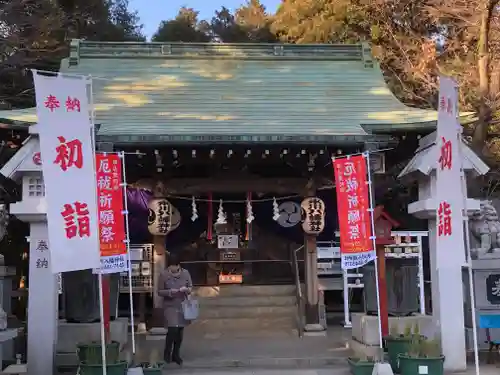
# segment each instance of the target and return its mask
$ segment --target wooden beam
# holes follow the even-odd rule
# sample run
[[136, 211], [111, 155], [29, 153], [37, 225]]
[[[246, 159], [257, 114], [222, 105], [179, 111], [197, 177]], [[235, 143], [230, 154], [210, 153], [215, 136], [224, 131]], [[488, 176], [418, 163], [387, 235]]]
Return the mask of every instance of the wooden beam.
[[[236, 176], [225, 176], [205, 178], [177, 178], [155, 179], [151, 178], [139, 180], [129, 185], [132, 187], [147, 189], [155, 192], [156, 195], [203, 195], [209, 192], [216, 193], [246, 193], [249, 191], [257, 193], [297, 194], [303, 196], [311, 183], [311, 179], [305, 178], [265, 178], [256, 176], [246, 177], [234, 175]], [[333, 187], [333, 181], [326, 178], [318, 178], [314, 183], [320, 189], [327, 187]]]
[[245, 193], [249, 191], [257, 193], [261, 192], [266, 193], [297, 194], [302, 190], [307, 180], [300, 178], [275, 178], [277, 179], [255, 177], [255, 178], [185, 178], [176, 178], [167, 180], [164, 182], [166, 190], [169, 194], [182, 195], [191, 195], [204, 194], [208, 192], [217, 193]]

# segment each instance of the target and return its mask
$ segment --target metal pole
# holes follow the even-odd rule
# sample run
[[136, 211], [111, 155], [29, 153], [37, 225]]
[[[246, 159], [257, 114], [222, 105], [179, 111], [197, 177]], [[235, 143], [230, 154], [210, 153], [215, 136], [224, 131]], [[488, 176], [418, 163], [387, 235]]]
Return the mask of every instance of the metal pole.
[[425, 298], [424, 279], [423, 258], [422, 249], [422, 240], [421, 236], [417, 236], [418, 246], [418, 269], [419, 289], [420, 311], [421, 314], [424, 315], [426, 314]]
[[464, 222], [464, 230], [466, 254], [469, 283], [469, 292], [471, 304], [472, 316], [473, 341], [474, 351], [475, 371], [476, 375], [480, 375], [477, 330], [476, 313], [475, 300], [474, 283], [471, 259], [470, 242], [469, 221], [467, 209], [467, 188], [465, 172], [463, 168], [462, 145], [461, 128], [459, 128], [458, 136], [459, 138], [459, 160], [461, 164], [461, 172], [463, 203], [463, 210], [462, 214]]
[[349, 295], [348, 278], [347, 270], [343, 269], [345, 270], [342, 270], [343, 276], [343, 287], [344, 309], [344, 326], [345, 328], [349, 328], [353, 325], [351, 325], [350, 316]]
[[[98, 270], [97, 268], [98, 276], [99, 297], [100, 301], [99, 305], [100, 315], [101, 342], [102, 368], [102, 374], [107, 375], [106, 356], [106, 338], [103, 300], [104, 302], [103, 289], [103, 282], [102, 275], [99, 268]], [[95, 130], [95, 111], [93, 99], [93, 90], [92, 77], [88, 75], [89, 83], [89, 88], [90, 92], [89, 99], [89, 103], [91, 111], [90, 115], [91, 129], [91, 134], [92, 146], [94, 161], [94, 178], [96, 179], [95, 155], [96, 151]], [[100, 253], [100, 236], [97, 236], [97, 247]], [[98, 202], [97, 194], [95, 194], [96, 206]]]
[[107, 375], [106, 356], [106, 338], [104, 321], [103, 290], [103, 284], [102, 275], [99, 268], [98, 273], [99, 295], [100, 301], [99, 308], [100, 314], [100, 318], [101, 344], [102, 366], [102, 371], [103, 375]]
[[378, 323], [379, 345], [382, 350], [383, 348], [382, 325], [379, 284], [378, 265], [377, 253], [376, 248], [376, 240], [374, 220], [374, 199], [373, 195], [371, 174], [370, 163], [370, 159], [369, 152], [362, 153], [366, 159], [368, 183], [369, 189], [370, 215], [371, 221], [372, 241], [373, 251], [375, 254], [374, 264], [375, 268], [375, 272], [376, 288], [377, 292], [376, 294], [378, 310]]
[[131, 262], [130, 246], [129, 225], [129, 214], [128, 209], [127, 190], [125, 158], [125, 153], [121, 151], [120, 156], [122, 164], [122, 172], [124, 201], [124, 214], [125, 218], [126, 242], [128, 269], [129, 292], [130, 314], [131, 329], [132, 339], [132, 352], [135, 356], [136, 351], [135, 332], [134, 309], [132, 287]]

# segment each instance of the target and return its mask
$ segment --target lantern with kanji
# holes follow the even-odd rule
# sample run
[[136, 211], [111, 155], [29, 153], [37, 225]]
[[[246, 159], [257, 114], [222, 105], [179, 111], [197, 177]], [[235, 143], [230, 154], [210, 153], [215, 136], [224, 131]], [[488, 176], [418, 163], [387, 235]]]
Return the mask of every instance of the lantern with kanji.
[[316, 197], [310, 197], [303, 200], [301, 204], [302, 218], [302, 227], [305, 233], [312, 235], [317, 235], [321, 233], [324, 229], [325, 223], [325, 204], [320, 198]]
[[172, 226], [172, 205], [166, 199], [160, 198], [160, 199], [152, 199], [148, 205], [148, 229], [151, 234], [157, 236], [163, 236], [167, 235], [170, 230]]

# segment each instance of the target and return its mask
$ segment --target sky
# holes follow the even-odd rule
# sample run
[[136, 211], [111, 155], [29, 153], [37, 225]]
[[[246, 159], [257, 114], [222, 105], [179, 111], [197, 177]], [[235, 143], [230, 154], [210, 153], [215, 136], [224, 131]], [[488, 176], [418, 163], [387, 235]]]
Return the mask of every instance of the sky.
[[[244, 0], [221, 0], [217, 1], [211, 0], [129, 0], [131, 10], [137, 10], [139, 14], [142, 24], [144, 24], [144, 31], [149, 40], [153, 35], [161, 21], [170, 19], [174, 17], [182, 6], [193, 8], [200, 12], [200, 19], [211, 19], [215, 10], [219, 9], [224, 6], [232, 11], [238, 8], [241, 4], [247, 2]], [[260, 0], [269, 12], [274, 12], [279, 4], [281, 0]]]

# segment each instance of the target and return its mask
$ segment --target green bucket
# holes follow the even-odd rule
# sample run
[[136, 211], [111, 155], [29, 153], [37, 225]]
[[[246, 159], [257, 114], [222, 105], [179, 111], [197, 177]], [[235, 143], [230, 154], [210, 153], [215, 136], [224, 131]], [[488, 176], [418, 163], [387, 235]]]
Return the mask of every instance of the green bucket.
[[398, 356], [401, 354], [405, 354], [409, 351], [412, 340], [412, 337], [390, 337], [385, 337], [385, 341], [389, 363], [394, 373], [399, 373], [400, 371], [398, 363]]
[[[127, 371], [128, 365], [127, 361], [121, 361], [114, 363], [106, 363], [106, 371], [107, 375], [126, 375]], [[79, 375], [102, 375], [103, 371], [102, 364], [87, 364], [86, 362], [82, 362], [79, 366]]]
[[350, 373], [353, 375], [372, 375], [373, 370], [375, 362], [371, 361], [367, 361], [361, 360], [354, 358], [348, 358], [348, 364], [350, 369]]
[[163, 370], [165, 366], [165, 362], [158, 362], [153, 364], [145, 363], [141, 363], [142, 370], [144, 375], [161, 375]]
[[[80, 363], [84, 362], [90, 365], [97, 364], [102, 364], [102, 347], [101, 342], [90, 342], [92, 343], [80, 344], [77, 345], [77, 353], [78, 359]], [[106, 345], [106, 362], [109, 364], [117, 363], [119, 361], [120, 347], [119, 342], [113, 341]]]
[[436, 357], [412, 357], [405, 355], [399, 355], [399, 366], [401, 375], [420, 375], [421, 373], [425, 373], [429, 375], [443, 375], [444, 371], [444, 356]]

